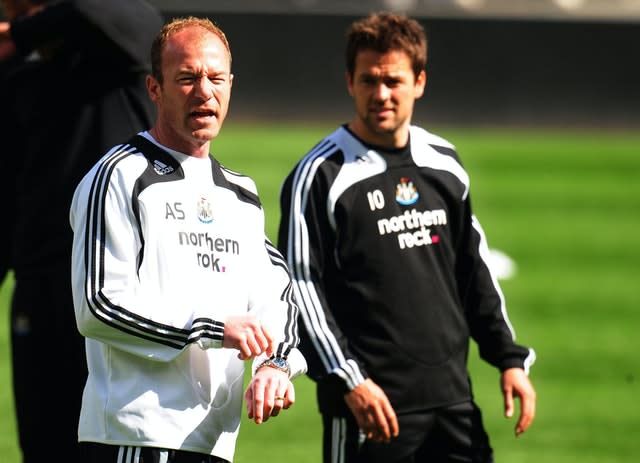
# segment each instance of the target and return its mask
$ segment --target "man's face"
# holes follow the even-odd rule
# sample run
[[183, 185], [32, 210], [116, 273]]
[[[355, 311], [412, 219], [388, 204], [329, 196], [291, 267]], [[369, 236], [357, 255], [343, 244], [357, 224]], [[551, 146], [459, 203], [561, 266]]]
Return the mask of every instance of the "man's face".
[[193, 26], [178, 32], [167, 41], [162, 52], [162, 71], [163, 81], [161, 85], [151, 76], [146, 79], [150, 95], [157, 106], [158, 116], [155, 128], [162, 144], [179, 151], [190, 154], [206, 145], [207, 150], [210, 141], [217, 136], [226, 116], [229, 104], [233, 76], [230, 72], [230, 58], [222, 41], [214, 34], [200, 27]]
[[423, 95], [426, 79], [424, 70], [416, 77], [413, 72], [409, 56], [404, 51], [391, 51], [383, 53], [365, 49], [359, 52], [356, 57], [353, 75], [346, 76], [348, 90], [355, 102], [356, 117], [350, 126], [355, 133], [367, 143], [392, 148], [404, 146], [408, 139], [408, 129], [412, 116], [415, 100]]

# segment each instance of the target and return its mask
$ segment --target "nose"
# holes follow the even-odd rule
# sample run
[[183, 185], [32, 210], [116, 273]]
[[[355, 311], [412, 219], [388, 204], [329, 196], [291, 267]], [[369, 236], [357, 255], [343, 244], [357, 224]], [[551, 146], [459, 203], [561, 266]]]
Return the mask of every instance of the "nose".
[[196, 95], [201, 98], [205, 101], [207, 101], [213, 97], [214, 93], [213, 88], [213, 84], [207, 76], [201, 76], [197, 81], [196, 86], [195, 84], [196, 90]]
[[377, 100], [382, 101], [386, 101], [390, 96], [390, 89], [386, 84], [381, 82], [376, 85], [374, 89], [374, 96]]

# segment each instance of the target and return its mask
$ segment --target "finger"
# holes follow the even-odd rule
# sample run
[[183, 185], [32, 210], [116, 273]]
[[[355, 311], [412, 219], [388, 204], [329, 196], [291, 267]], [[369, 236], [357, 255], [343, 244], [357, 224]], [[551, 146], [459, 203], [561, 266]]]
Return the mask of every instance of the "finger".
[[265, 398], [262, 411], [263, 420], [261, 421], [266, 422], [272, 416], [277, 416], [277, 415], [281, 409], [283, 404], [282, 399], [276, 401], [275, 395], [272, 396], [266, 395]]
[[386, 396], [380, 399], [379, 406], [376, 417], [378, 428], [381, 434], [381, 436], [385, 441], [389, 441], [391, 437], [395, 437], [398, 435], [399, 429], [397, 418], [394, 410]]
[[515, 428], [515, 435], [518, 436], [525, 432], [529, 425], [530, 421], [528, 417], [525, 414], [521, 413], [521, 414]]
[[257, 424], [261, 424], [264, 420], [264, 390], [261, 388], [256, 388], [252, 385], [255, 388], [253, 392], [253, 419]]
[[270, 356], [273, 355], [273, 338], [269, 331], [265, 325], [261, 325], [259, 340], [262, 351], [263, 352]]
[[264, 393], [264, 400], [263, 421], [267, 421], [270, 416], [277, 416], [284, 406], [286, 399], [286, 388], [277, 380], [271, 380], [266, 383], [263, 389]]
[[385, 436], [380, 432], [378, 431], [374, 431], [371, 436], [370, 439], [371, 440], [378, 443], [386, 443], [390, 442], [390, 439]]
[[260, 354], [265, 351], [266, 345], [266, 341], [262, 332], [262, 327], [260, 321], [255, 320], [251, 323], [246, 325], [244, 331], [243, 336], [248, 348], [251, 352], [251, 356], [256, 356]]
[[288, 407], [285, 407], [286, 399], [284, 396], [275, 396], [274, 399], [273, 407], [270, 414], [272, 416], [278, 416], [278, 415], [282, 409]]
[[262, 347], [260, 346], [260, 342], [257, 338], [257, 333], [253, 331], [246, 332], [246, 341], [245, 341], [251, 357], [253, 357], [261, 354], [263, 351]]
[[359, 429], [369, 439], [371, 431], [372, 428], [369, 423], [367, 418], [367, 414], [363, 412], [354, 410], [353, 413], [355, 419]]
[[377, 437], [375, 430], [370, 427], [369, 428], [365, 427], [363, 431], [365, 433], [366, 439], [375, 441]]
[[238, 348], [240, 352], [238, 356], [240, 359], [245, 360], [249, 359], [253, 357], [251, 350], [248, 345], [246, 340], [243, 340], [238, 343]]
[[295, 389], [291, 381], [289, 381], [287, 387], [284, 397], [285, 397], [284, 406], [283, 408], [287, 409], [291, 407], [295, 402], [296, 398], [295, 397]]
[[[267, 405], [271, 407], [269, 411], [269, 416], [277, 416], [282, 409], [286, 409], [290, 407], [296, 399], [293, 395], [293, 387], [291, 382], [287, 380], [286, 382], [282, 382], [278, 381], [274, 383], [272, 388], [271, 386], [267, 392], [267, 397], [273, 397], [273, 399], [268, 401]], [[272, 391], [273, 391], [273, 395], [271, 396]]]
[[391, 437], [397, 437], [399, 434], [399, 424], [394, 410], [390, 403], [387, 402], [385, 405], [385, 413], [387, 421], [389, 425], [389, 431]]
[[525, 432], [531, 424], [535, 416], [535, 402], [527, 397], [521, 399], [521, 413], [517, 424], [515, 430], [516, 436], [517, 436]]
[[381, 430], [380, 430], [376, 428], [374, 429], [373, 429], [368, 433], [367, 438], [368, 439], [372, 441], [380, 443], [382, 442], [386, 442], [386, 439], [383, 434]]
[[248, 387], [245, 393], [245, 399], [248, 417], [250, 419], [254, 418], [253, 417], [254, 402], [253, 399], [253, 391], [251, 387], [252, 386]]
[[378, 434], [385, 440], [390, 440], [390, 431], [388, 422], [386, 417], [381, 408], [377, 407], [374, 413], [373, 420], [374, 418], [375, 431], [377, 431], [373, 434]]
[[367, 438], [372, 440], [376, 440], [382, 431], [379, 428], [377, 421], [376, 416], [374, 411], [370, 411], [365, 414], [365, 423], [364, 428], [367, 434]]
[[504, 413], [507, 418], [511, 418], [514, 413], [514, 408], [513, 393], [512, 388], [509, 387], [504, 389], [503, 393], [504, 397]]

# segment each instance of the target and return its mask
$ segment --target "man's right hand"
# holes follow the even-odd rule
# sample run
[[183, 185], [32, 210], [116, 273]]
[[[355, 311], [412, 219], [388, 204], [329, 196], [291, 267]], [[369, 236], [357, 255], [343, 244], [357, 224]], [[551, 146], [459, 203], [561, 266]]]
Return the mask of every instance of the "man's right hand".
[[225, 322], [222, 347], [226, 348], [239, 349], [238, 357], [242, 360], [250, 359], [259, 355], [265, 353], [269, 356], [273, 355], [273, 338], [262, 322], [255, 317], [251, 316], [239, 316], [235, 317], [229, 317]]
[[393, 437], [397, 437], [399, 430], [398, 422], [395, 412], [383, 390], [370, 379], [364, 380], [366, 381], [344, 395], [345, 401], [353, 414], [359, 427], [365, 434], [367, 438], [377, 442], [388, 442]]

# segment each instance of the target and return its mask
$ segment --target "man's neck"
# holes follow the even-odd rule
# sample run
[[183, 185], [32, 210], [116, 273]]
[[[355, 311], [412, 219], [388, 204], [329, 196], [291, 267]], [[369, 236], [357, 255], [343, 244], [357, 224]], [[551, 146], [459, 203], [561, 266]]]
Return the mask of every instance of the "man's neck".
[[210, 145], [210, 141], [199, 143], [186, 141], [176, 142], [176, 137], [168, 137], [156, 126], [149, 130], [150, 135], [160, 144], [168, 148], [193, 157], [200, 158], [205, 158], [209, 156]]
[[393, 132], [384, 133], [380, 133], [369, 130], [364, 124], [360, 123], [357, 120], [347, 124], [350, 131], [366, 144], [390, 150], [394, 150], [405, 147], [407, 145], [409, 138], [409, 127], [402, 127]]

